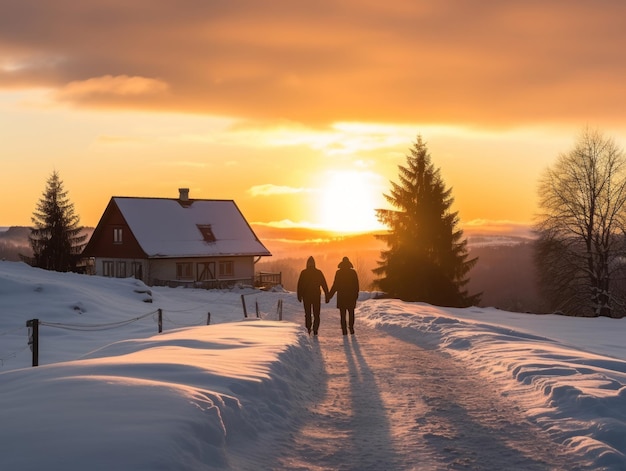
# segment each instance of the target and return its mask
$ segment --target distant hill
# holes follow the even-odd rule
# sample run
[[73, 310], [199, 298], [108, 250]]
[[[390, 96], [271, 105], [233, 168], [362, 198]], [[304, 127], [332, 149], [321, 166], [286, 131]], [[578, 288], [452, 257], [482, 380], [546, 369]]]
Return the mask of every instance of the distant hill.
[[541, 313], [547, 312], [539, 294], [538, 279], [533, 260], [534, 246], [531, 240], [526, 240], [513, 244], [469, 245], [470, 257], [478, 257], [478, 262], [470, 273], [470, 279], [467, 288], [471, 293], [479, 292], [483, 293], [480, 305], [484, 307], [496, 307], [500, 309], [518, 312], [528, 312]]
[[30, 227], [22, 226], [14, 226], [10, 227], [5, 227], [0, 233], [0, 240], [27, 240], [30, 232]]
[[[362, 290], [372, 290], [374, 278], [372, 270], [377, 267], [381, 251], [386, 245], [375, 237], [375, 233], [353, 234], [348, 235], [316, 230], [271, 228], [259, 225], [252, 225], [256, 234], [273, 255], [257, 263], [257, 271], [282, 272], [283, 286], [290, 291], [295, 290], [299, 273], [305, 267], [307, 258], [312, 255], [327, 278], [328, 284], [332, 282], [337, 265], [343, 256], [348, 256], [356, 267]], [[514, 234], [483, 234], [476, 232], [467, 235], [469, 258], [478, 257], [478, 262], [471, 272], [468, 287], [470, 293], [483, 292], [481, 306], [497, 307], [504, 310], [542, 312], [542, 306], [537, 287], [533, 259], [532, 237]]]
[[493, 234], [472, 234], [466, 236], [468, 243], [468, 247], [472, 248], [483, 247], [506, 246], [512, 246], [530, 242], [534, 239], [530, 237], [509, 235]]
[[351, 252], [369, 252], [373, 250], [378, 252], [385, 245], [374, 237], [375, 233], [367, 233], [347, 234], [320, 230], [301, 228], [277, 228], [261, 225], [252, 225], [255, 233], [272, 254], [274, 258], [291, 258], [297, 253], [307, 253], [312, 256], [318, 254], [328, 255], [332, 253]]
[[[312, 248], [334, 246], [344, 246], [364, 250], [379, 249], [385, 245], [374, 236], [385, 232], [383, 231], [349, 234], [316, 229], [300, 228], [281, 228], [257, 224], [252, 224], [253, 229], [258, 237], [275, 256], [279, 257], [283, 256], [285, 252], [289, 253], [294, 247], [303, 247]], [[534, 239], [530, 235], [513, 233], [485, 233], [474, 230], [464, 230], [464, 236], [468, 242], [468, 247], [491, 246], [508, 246], [526, 243]]]
[[[281, 272], [284, 287], [294, 292], [299, 274], [306, 264], [306, 260], [310, 255], [315, 258], [317, 267], [323, 271], [330, 285], [342, 256], [348, 256], [355, 266], [363, 290], [373, 290], [374, 276], [372, 272], [380, 258], [380, 253], [385, 247], [384, 243], [375, 238], [375, 233], [352, 234], [340, 234], [332, 232], [299, 228], [275, 228], [262, 225], [252, 225], [254, 232], [274, 256], [264, 258], [257, 263], [256, 271]], [[489, 306], [512, 311], [544, 312], [538, 292], [533, 262], [532, 238], [516, 235], [488, 234], [473, 233], [467, 236], [470, 257], [478, 257], [479, 261], [471, 272], [468, 288], [471, 293], [483, 292], [481, 306]], [[15, 261], [20, 261], [20, 253], [31, 257], [32, 253], [28, 240], [30, 227], [15, 226], [0, 232], [0, 259]], [[90, 235], [94, 228], [87, 228]]]
[[[20, 255], [24, 255], [30, 257], [32, 256], [32, 249], [30, 245], [29, 238], [31, 228], [26, 226], [12, 226], [0, 231], [0, 260], [15, 261], [20, 261], [21, 259]], [[94, 228], [88, 227], [84, 227], [89, 237], [92, 233]]]
[[29, 227], [21, 226], [12, 226], [3, 231], [0, 231], [0, 260], [16, 261], [20, 261], [20, 254], [32, 256], [32, 249], [31, 249], [28, 237], [31, 229]]

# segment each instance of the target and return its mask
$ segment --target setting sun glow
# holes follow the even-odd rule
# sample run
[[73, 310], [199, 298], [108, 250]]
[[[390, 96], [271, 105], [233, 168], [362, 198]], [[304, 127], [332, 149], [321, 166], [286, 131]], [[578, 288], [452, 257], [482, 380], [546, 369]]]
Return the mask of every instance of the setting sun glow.
[[[388, 207], [384, 197], [417, 136], [422, 136], [454, 199], [453, 211], [476, 232], [511, 227], [528, 229], [537, 211], [537, 181], [560, 153], [567, 152], [584, 124], [600, 129], [626, 149], [626, 97], [623, 80], [626, 2], [607, 2], [604, 9], [589, 1], [571, 0], [566, 11], [552, 2], [491, 2], [478, 8], [471, 2], [438, 2], [397, 0], [388, 2], [282, 2], [280, 8], [269, 8], [261, 2], [194, 2], [182, 9], [177, 2], [162, 2], [146, 16], [131, 2], [3, 2], [0, 47], [0, 227], [27, 226], [51, 172], [58, 171], [83, 226], [95, 228], [111, 196], [177, 198], [177, 188], [190, 188], [190, 198], [234, 200], [248, 221], [266, 226], [353, 232], [381, 229], [374, 209]], [[580, 35], [582, 23], [593, 34]]]
[[352, 171], [336, 171], [328, 174], [326, 186], [322, 190], [319, 208], [321, 225], [326, 229], [342, 232], [359, 232], [383, 229], [383, 226], [377, 221], [375, 209], [382, 207], [383, 201], [382, 191], [379, 182], [380, 176], [368, 172]]

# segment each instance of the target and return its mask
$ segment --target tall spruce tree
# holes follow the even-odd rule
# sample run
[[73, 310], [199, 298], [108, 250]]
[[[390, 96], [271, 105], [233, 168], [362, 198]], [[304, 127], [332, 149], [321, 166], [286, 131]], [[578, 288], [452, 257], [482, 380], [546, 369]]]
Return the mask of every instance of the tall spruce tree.
[[389, 228], [389, 232], [376, 236], [387, 244], [387, 249], [382, 251], [378, 267], [372, 271], [379, 277], [374, 283], [389, 296], [407, 301], [420, 301], [442, 306], [465, 307], [479, 303], [480, 294], [469, 295], [464, 288], [470, 279], [465, 277], [478, 259], [468, 260], [467, 243], [461, 230], [456, 228], [459, 214], [450, 210], [453, 200], [450, 189], [446, 189], [439, 170], [434, 167], [425, 142], [419, 135], [408, 156], [405, 166], [399, 165], [399, 183], [391, 182], [391, 193], [383, 195], [394, 209], [377, 209], [377, 218]]
[[29, 238], [33, 251], [33, 265], [40, 268], [63, 272], [75, 270], [77, 262], [82, 251], [86, 237], [81, 226], [79, 226], [79, 216], [75, 213], [74, 206], [68, 198], [58, 173], [54, 170], [47, 182], [45, 191], [39, 201], [31, 219], [34, 225], [31, 231]]

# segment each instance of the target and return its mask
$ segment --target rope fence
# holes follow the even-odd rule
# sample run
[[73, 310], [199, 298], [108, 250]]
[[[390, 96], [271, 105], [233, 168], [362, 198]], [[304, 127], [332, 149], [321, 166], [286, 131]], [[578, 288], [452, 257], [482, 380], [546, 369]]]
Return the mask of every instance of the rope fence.
[[[15, 358], [24, 351], [30, 348], [32, 355], [32, 366], [38, 366], [39, 358], [39, 328], [43, 327], [73, 331], [88, 332], [92, 332], [110, 330], [126, 326], [132, 323], [151, 317], [158, 324], [158, 333], [162, 333], [164, 319], [171, 324], [178, 327], [191, 327], [203, 325], [210, 325], [211, 319], [211, 314], [209, 311], [205, 317], [193, 324], [184, 324], [174, 320], [165, 314], [163, 309], [160, 308], [138, 316], [121, 321], [109, 323], [91, 324], [57, 323], [43, 321], [39, 319], [31, 319], [26, 322], [27, 334], [27, 345], [22, 349], [5, 354], [0, 359], [0, 366], [4, 366], [5, 362], [10, 359]], [[262, 313], [259, 308], [258, 300], [255, 300], [255, 312], [257, 318], [268, 319], [275, 316], [266, 313]], [[275, 318], [282, 321], [282, 298], [277, 301]], [[244, 296], [242, 293], [241, 298], [244, 316], [248, 318], [247, 304]], [[14, 334], [25, 327], [24, 326], [5, 332], [0, 332], [0, 336]], [[190, 312], [194, 310], [192, 308], [183, 310], [173, 310], [168, 312], [175, 313]]]
[[[259, 307], [258, 299], [255, 299], [254, 306], [254, 311], [256, 315], [256, 318], [269, 320], [277, 320], [282, 321], [283, 311], [283, 301], [280, 297], [277, 302], [276, 311], [275, 316], [272, 316], [268, 313], [262, 312]], [[246, 295], [242, 294], [241, 299], [244, 316], [246, 318], [248, 318], [248, 308], [247, 303], [245, 297]], [[275, 319], [271, 318], [275, 317]]]
[[[162, 334], [163, 328], [163, 320], [164, 316], [171, 324], [181, 327], [189, 327], [203, 325], [205, 323], [183, 324], [179, 322], [175, 322], [170, 318], [164, 315], [162, 309], [157, 309], [141, 315], [121, 321], [109, 323], [91, 324], [60, 323], [48, 322], [37, 319], [31, 319], [26, 322], [27, 334], [27, 344], [21, 349], [4, 354], [0, 358], [0, 366], [4, 366], [7, 361], [15, 358], [29, 348], [32, 354], [32, 366], [38, 366], [39, 360], [39, 330], [40, 326], [50, 328], [84, 332], [95, 332], [116, 329], [147, 318], [152, 318], [158, 325], [158, 332]], [[25, 327], [20, 327], [10, 331], [0, 332], [0, 336], [14, 334]], [[210, 311], [206, 317], [206, 325], [210, 325]], [[175, 312], [185, 312], [183, 311], [172, 311]]]
[[150, 312], [141, 316], [119, 322], [103, 324], [94, 324], [90, 325], [84, 324], [74, 324], [52, 323], [41, 321], [39, 321], [39, 325], [49, 327], [77, 331], [98, 331], [109, 330], [125, 326], [153, 315], [161, 311], [159, 308], [158, 310]]

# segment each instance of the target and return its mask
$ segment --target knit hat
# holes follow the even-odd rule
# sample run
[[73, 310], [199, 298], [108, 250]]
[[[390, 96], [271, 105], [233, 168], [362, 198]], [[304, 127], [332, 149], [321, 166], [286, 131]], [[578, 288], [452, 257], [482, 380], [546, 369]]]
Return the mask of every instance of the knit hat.
[[339, 263], [338, 268], [353, 268], [353, 265], [348, 258], [349, 257], [343, 257], [342, 261]]

